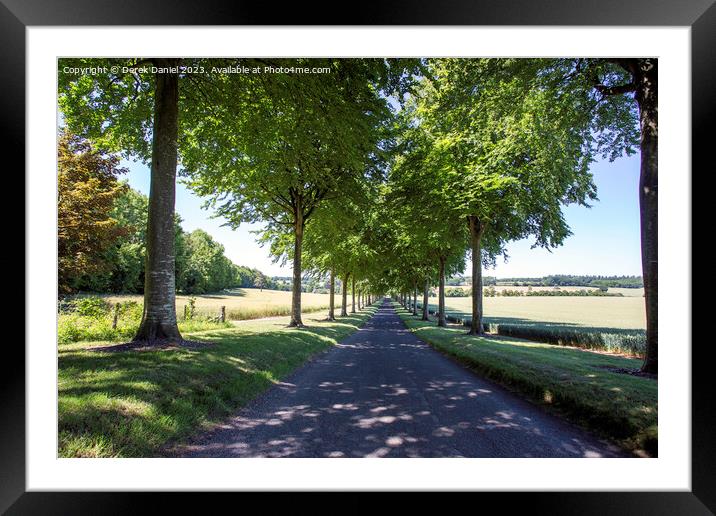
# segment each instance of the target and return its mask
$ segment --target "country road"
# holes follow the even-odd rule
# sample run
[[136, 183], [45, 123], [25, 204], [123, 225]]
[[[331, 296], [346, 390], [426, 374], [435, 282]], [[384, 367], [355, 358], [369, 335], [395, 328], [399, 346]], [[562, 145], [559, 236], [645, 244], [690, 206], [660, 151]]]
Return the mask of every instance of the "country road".
[[174, 450], [171, 455], [189, 457], [624, 457], [626, 453], [482, 378], [432, 349], [407, 330], [387, 300], [364, 327], [327, 352], [305, 365], [215, 429]]

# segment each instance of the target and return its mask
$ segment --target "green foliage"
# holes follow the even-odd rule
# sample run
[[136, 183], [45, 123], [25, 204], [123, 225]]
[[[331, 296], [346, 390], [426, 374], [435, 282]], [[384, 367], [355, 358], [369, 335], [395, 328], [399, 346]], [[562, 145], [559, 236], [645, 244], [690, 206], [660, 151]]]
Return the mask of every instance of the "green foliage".
[[[522, 291], [525, 296], [540, 296], [544, 297], [565, 296], [591, 296], [614, 297], [623, 297], [623, 293], [609, 293], [607, 287], [600, 287], [602, 288], [588, 290], [584, 289], [574, 290], [534, 290]], [[517, 291], [502, 290], [502, 296], [508, 296], [507, 292], [514, 292], [510, 295], [522, 295]]]
[[573, 286], [596, 287], [619, 288], [643, 288], [643, 281], [641, 276], [610, 276], [576, 275], [551, 275], [539, 278], [503, 278], [495, 279], [495, 283], [501, 285], [528, 286]]
[[187, 316], [186, 318], [190, 320], [194, 318], [196, 310], [196, 298], [192, 296], [188, 299], [187, 310]]
[[102, 274], [111, 267], [107, 254], [124, 232], [112, 213], [113, 204], [126, 188], [116, 177], [127, 170], [118, 167], [119, 160], [115, 157], [101, 153], [88, 141], [66, 131], [60, 134], [58, 145], [58, 285], [60, 293], [67, 293], [77, 290], [88, 276]]
[[445, 297], [468, 297], [471, 295], [471, 291], [467, 289], [461, 288], [445, 288]]
[[[121, 194], [115, 198], [110, 214], [121, 232], [112, 245], [102, 256], [106, 265], [100, 272], [84, 274], [74, 282], [74, 290], [103, 293], [142, 293], [144, 286], [144, 265], [146, 250], [146, 238], [148, 197], [129, 187], [125, 183]], [[235, 265], [224, 254], [224, 247], [203, 230], [198, 229], [190, 233], [184, 232], [181, 226], [181, 218], [175, 214], [175, 255], [176, 287], [179, 292], [200, 294], [238, 287], [251, 287], [276, 288], [276, 283], [258, 270]]]
[[76, 299], [73, 303], [75, 312], [81, 316], [94, 318], [103, 316], [108, 314], [109, 310], [109, 304], [104, 299], [97, 297], [83, 297]]

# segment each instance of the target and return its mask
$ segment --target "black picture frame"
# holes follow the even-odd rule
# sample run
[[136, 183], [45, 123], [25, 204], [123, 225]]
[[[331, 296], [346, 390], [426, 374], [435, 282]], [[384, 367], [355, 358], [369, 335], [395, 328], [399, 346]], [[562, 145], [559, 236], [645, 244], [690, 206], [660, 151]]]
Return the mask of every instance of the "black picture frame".
[[[288, 3], [279, 7], [271, 3], [213, 0], [126, 0], [120, 3], [101, 0], [0, 0], [0, 58], [3, 74], [0, 102], [5, 143], [8, 149], [25, 149], [25, 105], [28, 100], [25, 95], [25, 30], [28, 26], [175, 25], [464, 25], [691, 26], [692, 107], [692, 138], [692, 168], [713, 173], [714, 109], [716, 102], [716, 7], [713, 0], [610, 0], [575, 2], [571, 0], [453, 0], [449, 3], [387, 0], [375, 5], [362, 4], [351, 11], [350, 20], [333, 4]], [[532, 511], [554, 514], [716, 514], [716, 417], [714, 389], [711, 380], [710, 347], [708, 341], [692, 346], [692, 492], [613, 492], [495, 493], [480, 493], [479, 497], [494, 499], [507, 508], [525, 501]], [[91, 512], [122, 513], [147, 504], [148, 493], [25, 492], [25, 354], [16, 347], [14, 358], [11, 351], [0, 362], [1, 405], [0, 474], [0, 510], [9, 514], [60, 513], [82, 514]], [[164, 500], [176, 499], [178, 493], [151, 494]], [[22, 165], [25, 155], [19, 153]]]

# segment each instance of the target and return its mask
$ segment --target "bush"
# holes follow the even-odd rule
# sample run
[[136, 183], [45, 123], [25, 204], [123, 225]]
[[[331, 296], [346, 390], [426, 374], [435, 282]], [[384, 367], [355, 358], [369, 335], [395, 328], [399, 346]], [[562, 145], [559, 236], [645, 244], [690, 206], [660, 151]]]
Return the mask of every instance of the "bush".
[[448, 297], [469, 297], [471, 294], [469, 290], [461, 288], [446, 288], [445, 291], [445, 296]]
[[522, 296], [523, 292], [520, 290], [503, 289], [500, 293], [499, 295], [506, 297], [513, 297]]
[[102, 298], [94, 296], [89, 297], [83, 297], [75, 299], [72, 303], [74, 307], [74, 311], [81, 316], [92, 317], [100, 317], [109, 313], [110, 308], [110, 304]]

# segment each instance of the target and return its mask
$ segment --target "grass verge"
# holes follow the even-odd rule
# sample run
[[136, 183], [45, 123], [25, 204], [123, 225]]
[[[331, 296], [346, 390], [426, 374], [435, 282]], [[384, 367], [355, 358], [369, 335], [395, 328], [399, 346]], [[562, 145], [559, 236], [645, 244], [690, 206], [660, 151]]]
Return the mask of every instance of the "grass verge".
[[626, 449], [642, 455], [657, 456], [657, 380], [613, 372], [609, 368], [639, 368], [641, 360], [591, 352], [500, 336], [474, 337], [467, 335], [464, 327], [456, 326], [445, 328], [436, 327], [434, 322], [421, 321], [396, 304], [396, 310], [408, 328], [424, 341], [439, 350], [455, 358], [477, 372], [520, 393], [533, 401], [550, 407], [573, 421], [615, 441]]
[[199, 350], [184, 349], [103, 353], [86, 349], [112, 343], [80, 342], [59, 344], [59, 396], [58, 403], [59, 457], [159, 457], [164, 446], [187, 437], [208, 424], [219, 421], [254, 398], [318, 353], [337, 343], [358, 329], [374, 312], [375, 308], [366, 308], [361, 312], [329, 322], [322, 320], [324, 315], [303, 316], [308, 327], [300, 329], [287, 328], [288, 318], [246, 322], [243, 326], [184, 334], [187, 339], [213, 343], [211, 347]]

